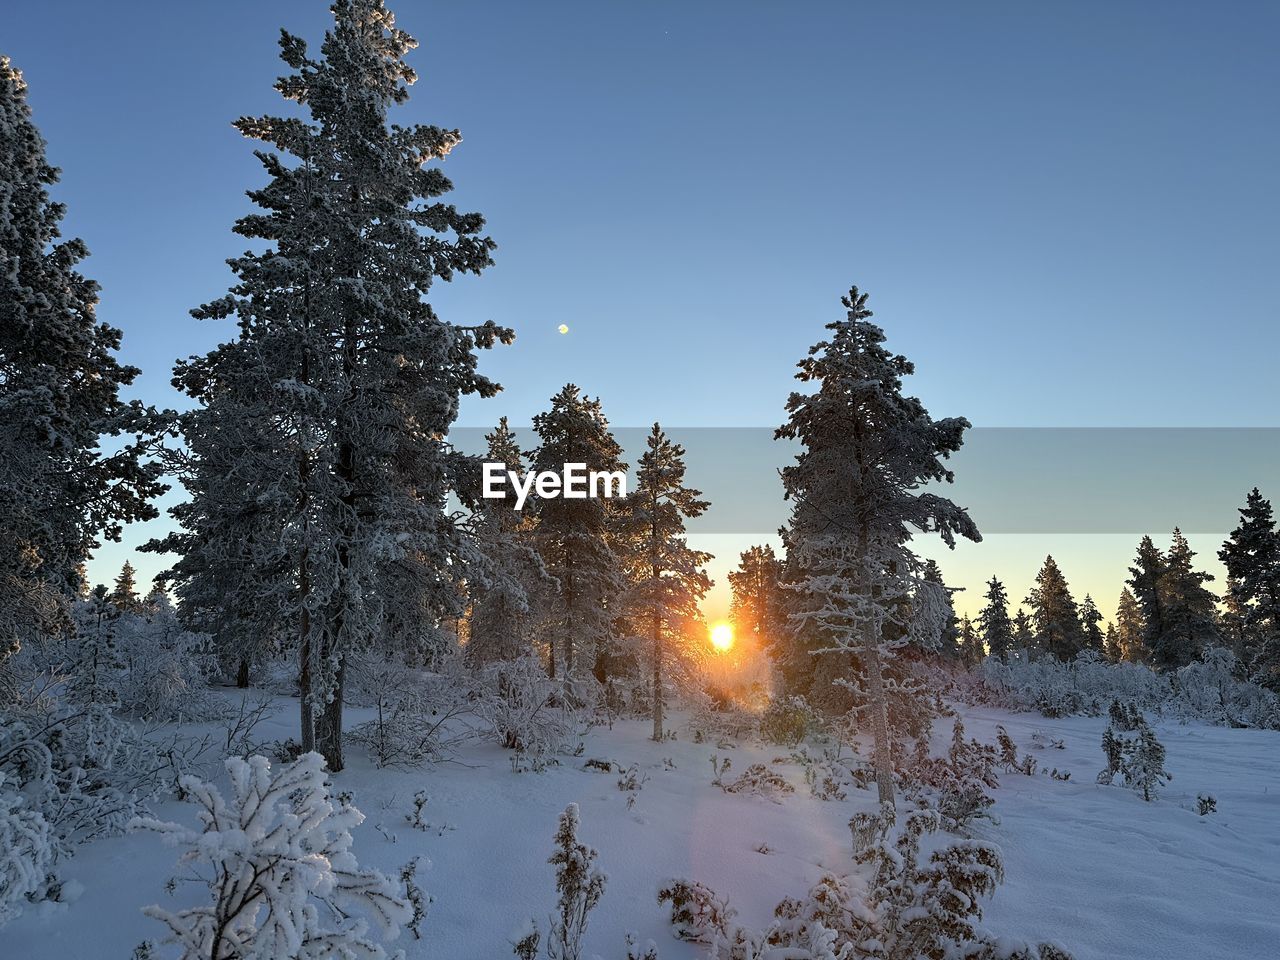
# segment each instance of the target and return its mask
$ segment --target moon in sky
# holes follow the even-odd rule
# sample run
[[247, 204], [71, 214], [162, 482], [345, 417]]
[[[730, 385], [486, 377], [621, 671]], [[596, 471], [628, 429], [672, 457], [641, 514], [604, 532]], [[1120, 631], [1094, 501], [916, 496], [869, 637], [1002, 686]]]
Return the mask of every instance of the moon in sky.
[[561, 335], [569, 333], [569, 328], [567, 324], [559, 324], [558, 330]]

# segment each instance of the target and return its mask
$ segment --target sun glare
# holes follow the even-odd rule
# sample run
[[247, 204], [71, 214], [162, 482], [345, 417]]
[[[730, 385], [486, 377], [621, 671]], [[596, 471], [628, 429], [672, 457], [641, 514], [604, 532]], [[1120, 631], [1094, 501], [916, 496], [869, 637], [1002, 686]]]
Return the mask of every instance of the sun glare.
[[710, 640], [712, 645], [717, 651], [724, 652], [732, 648], [734, 641], [734, 635], [732, 625], [722, 622], [714, 625], [710, 632]]

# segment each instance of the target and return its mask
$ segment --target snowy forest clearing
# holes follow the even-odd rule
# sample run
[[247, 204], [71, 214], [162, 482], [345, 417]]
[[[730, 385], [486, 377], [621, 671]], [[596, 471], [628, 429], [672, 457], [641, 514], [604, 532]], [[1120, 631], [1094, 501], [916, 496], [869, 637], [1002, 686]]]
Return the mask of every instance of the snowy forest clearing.
[[[732, 903], [744, 925], [763, 928], [780, 898], [803, 893], [826, 871], [856, 875], [847, 822], [854, 813], [875, 809], [874, 789], [849, 788], [847, 801], [813, 798], [787, 748], [742, 742], [729, 748], [691, 741], [684, 714], [671, 717], [679, 739], [655, 744], [646, 721], [625, 720], [589, 731], [583, 752], [539, 773], [513, 774], [508, 750], [470, 740], [452, 763], [374, 771], [363, 751], [352, 751], [348, 768], [334, 779], [336, 791], [350, 790], [367, 820], [353, 832], [359, 862], [395, 876], [407, 860], [421, 856], [420, 885], [433, 899], [419, 941], [406, 930], [395, 944], [409, 957], [494, 958], [509, 957], [514, 933], [528, 917], [543, 923], [554, 902], [553, 872], [547, 861], [558, 814], [572, 801], [581, 809], [580, 840], [596, 848], [608, 882], [587, 934], [585, 955], [614, 956], [627, 930], [655, 941], [662, 957], [705, 957], [705, 947], [676, 940], [655, 892], [672, 877], [700, 880]], [[1081, 960], [1208, 960], [1271, 956], [1280, 938], [1280, 872], [1280, 732], [1156, 722], [1174, 779], [1152, 804], [1122, 787], [1095, 784], [1106, 717], [1053, 719], [986, 708], [962, 709], [968, 735], [989, 743], [1000, 724], [1044, 769], [1071, 770], [1070, 781], [1002, 772], [993, 812], [999, 824], [978, 821], [972, 833], [1001, 847], [1007, 877], [986, 908], [984, 925], [1004, 936], [1057, 941]], [[35, 907], [4, 928], [4, 956], [40, 960], [127, 957], [140, 940], [160, 938], [162, 927], [139, 911], [152, 902], [169, 908], [198, 901], [205, 891], [180, 883], [172, 896], [164, 891], [178, 852], [150, 834], [130, 834], [82, 847], [64, 868], [74, 902]], [[774, 802], [767, 797], [728, 794], [712, 784], [711, 755], [731, 758], [730, 776], [761, 762], [783, 774], [796, 790]], [[256, 734], [266, 738], [291, 734], [297, 700], [279, 698]], [[619, 773], [584, 767], [589, 758], [636, 766], [643, 785], [633, 794], [618, 787]], [[194, 825], [194, 806], [170, 801], [156, 807], [158, 817]], [[408, 822], [419, 790], [428, 793], [421, 830]], [[1215, 796], [1218, 812], [1202, 817], [1194, 810], [1199, 792]], [[944, 751], [949, 727], [937, 723], [934, 752]], [[351, 709], [353, 723], [369, 719], [370, 710]], [[1049, 746], [1033, 746], [1037, 730]]]

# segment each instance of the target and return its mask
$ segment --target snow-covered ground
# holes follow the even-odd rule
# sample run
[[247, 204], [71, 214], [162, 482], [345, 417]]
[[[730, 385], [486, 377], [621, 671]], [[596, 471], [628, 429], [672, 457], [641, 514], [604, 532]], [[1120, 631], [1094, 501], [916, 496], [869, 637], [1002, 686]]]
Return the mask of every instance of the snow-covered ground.
[[[677, 721], [678, 741], [650, 743], [647, 722], [629, 721], [591, 731], [583, 756], [541, 773], [512, 774], [508, 752], [487, 744], [471, 744], [451, 763], [412, 770], [375, 770], [356, 749], [337, 781], [369, 818], [355, 833], [359, 860], [392, 873], [416, 854], [431, 862], [420, 883], [435, 898], [420, 941], [401, 935], [408, 957], [497, 960], [510, 955], [509, 936], [528, 917], [544, 922], [553, 902], [552, 869], [547, 863], [557, 816], [570, 801], [581, 805], [581, 838], [596, 847], [609, 883], [588, 935], [587, 953], [620, 957], [625, 930], [656, 941], [663, 958], [698, 957], [698, 948], [672, 939], [654, 893], [673, 875], [699, 879], [729, 898], [746, 924], [763, 927], [778, 899], [805, 891], [823, 870], [850, 871], [849, 815], [872, 808], [871, 792], [851, 788], [848, 801], [824, 802], [811, 797], [797, 764], [776, 765], [798, 788], [779, 802], [725, 793], [711, 784], [711, 754], [731, 757], [734, 772], [785, 754], [785, 749], [745, 745], [726, 751], [692, 741]], [[1096, 786], [1103, 718], [1052, 719], [987, 709], [966, 709], [967, 734], [990, 741], [998, 722], [1044, 766], [1071, 770], [1070, 782], [1005, 773], [996, 792], [998, 824], [980, 824], [976, 833], [1004, 850], [1007, 879], [988, 906], [984, 923], [997, 933], [1062, 943], [1080, 960], [1233, 960], [1280, 956], [1280, 732], [1156, 723], [1174, 780], [1155, 803], [1146, 803], [1123, 787]], [[151, 834], [105, 840], [82, 849], [63, 871], [80, 895], [72, 903], [32, 910], [0, 931], [2, 960], [124, 960], [144, 938], [161, 938], [162, 927], [138, 912], [144, 904], [193, 901], [201, 892], [187, 884], [165, 893], [177, 853]], [[637, 765], [648, 777], [631, 808], [616, 775], [581, 769], [587, 757]], [[427, 790], [430, 831], [415, 830], [405, 819], [417, 790]], [[297, 704], [282, 700], [264, 738], [289, 736]], [[192, 807], [172, 802], [159, 811], [163, 817], [194, 823]], [[1202, 818], [1194, 810], [1197, 793], [1213, 794], [1219, 812]], [[1063, 750], [1032, 748], [1035, 730], [1064, 741]], [[951, 732], [942, 722], [935, 732], [940, 749]]]

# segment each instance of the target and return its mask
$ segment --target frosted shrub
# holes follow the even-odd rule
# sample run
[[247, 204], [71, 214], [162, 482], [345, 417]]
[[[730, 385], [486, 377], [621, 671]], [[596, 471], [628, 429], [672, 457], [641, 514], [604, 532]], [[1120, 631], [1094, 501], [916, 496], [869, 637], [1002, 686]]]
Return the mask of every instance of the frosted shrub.
[[1238, 667], [1230, 650], [1210, 647], [1201, 660], [1180, 669], [1176, 674], [1161, 674], [1140, 663], [1106, 663], [1090, 650], [1068, 664], [1047, 656], [1034, 660], [1017, 659], [1006, 662], [988, 657], [978, 670], [986, 692], [983, 699], [1017, 709], [1038, 710], [1048, 716], [1102, 713], [1113, 699], [1132, 704], [1144, 711], [1180, 716], [1212, 723], [1275, 729], [1280, 728], [1280, 697], [1254, 683], [1237, 679]]
[[208, 652], [209, 637], [183, 630], [171, 605], [162, 600], [141, 612], [121, 612], [116, 621], [116, 641], [123, 670], [116, 684], [120, 710], [130, 716], [159, 721], [207, 718], [215, 712], [215, 704], [208, 691], [208, 680], [218, 672], [216, 658]]
[[49, 827], [54, 860], [71, 853], [74, 846], [100, 837], [123, 832], [129, 820], [165, 788], [175, 764], [182, 762], [173, 749], [176, 741], [148, 740], [138, 729], [115, 718], [106, 707], [64, 708], [44, 703], [38, 710], [0, 712], [0, 770], [9, 788], [23, 794], [28, 809], [39, 812]]
[[1051, 944], [1032, 945], [994, 936], [980, 926], [983, 904], [1004, 878], [1000, 850], [989, 844], [966, 840], [940, 848], [922, 860], [922, 839], [938, 830], [942, 820], [935, 810], [907, 813], [900, 833], [891, 841], [887, 820], [879, 819], [876, 827], [861, 832], [866, 840], [855, 859], [871, 871], [865, 899], [856, 895], [847, 879], [828, 872], [801, 898], [785, 898], [775, 909], [773, 922], [763, 930], [751, 930], [735, 924], [735, 915], [724, 899], [700, 883], [677, 880], [659, 890], [660, 902], [670, 903], [673, 930], [679, 938], [708, 945], [717, 960], [945, 960], [1070, 960], [1070, 954]]
[[29, 896], [37, 894], [45, 882], [52, 855], [49, 826], [40, 813], [28, 806], [25, 798], [6, 784], [5, 774], [0, 770], [0, 926], [18, 913], [22, 904]]
[[1097, 783], [1109, 785], [1119, 778], [1147, 801], [1155, 799], [1164, 783], [1173, 778], [1164, 768], [1165, 749], [1143, 717], [1139, 715], [1125, 729], [1133, 731], [1137, 736], [1130, 738], [1119, 736], [1114, 725], [1110, 723], [1103, 734], [1102, 747], [1107, 765], [1097, 776]]
[[1280, 728], [1280, 700], [1275, 693], [1255, 683], [1236, 679], [1239, 669], [1238, 661], [1232, 652], [1224, 648], [1210, 648], [1200, 661], [1183, 667], [1176, 673], [1179, 705], [1184, 713], [1211, 722], [1235, 727]]
[[497, 742], [524, 759], [530, 768], [537, 769], [554, 760], [557, 754], [572, 753], [581, 746], [581, 738], [586, 725], [573, 705], [575, 697], [564, 681], [549, 678], [536, 657], [526, 657], [516, 661], [500, 662], [478, 671], [472, 707], [476, 715]]
[[187, 847], [178, 863], [190, 867], [193, 877], [207, 884], [212, 898], [199, 906], [172, 911], [153, 905], [143, 912], [169, 927], [169, 941], [181, 947], [183, 960], [336, 960], [340, 958], [383, 960], [388, 954], [368, 935], [368, 924], [355, 913], [371, 918], [384, 938], [394, 938], [402, 925], [413, 921], [413, 911], [393, 882], [377, 871], [361, 868], [351, 850], [351, 830], [365, 819], [355, 807], [332, 801], [321, 755], [312, 753], [273, 770], [266, 757], [230, 758], [225, 763], [231, 782], [230, 798], [197, 777], [183, 777], [184, 793], [199, 806], [199, 829], [153, 819], [136, 819], [133, 828], [161, 833], [167, 843]]
[[731, 782], [720, 784], [725, 792], [765, 797], [775, 802], [780, 802], [780, 796], [794, 793], [794, 788], [782, 775], [761, 763], [756, 763], [748, 766], [742, 774]]
[[659, 889], [657, 897], [659, 904], [668, 904], [670, 911], [669, 921], [675, 936], [683, 941], [710, 944], [726, 939], [730, 936], [736, 912], [727, 901], [701, 882], [683, 879], [675, 879]]
[[795, 747], [805, 739], [816, 723], [816, 718], [813, 710], [803, 698], [795, 696], [773, 700], [761, 715], [759, 722], [760, 737], [768, 743], [791, 747]]
[[[906, 794], [924, 806], [936, 810], [940, 815], [943, 828], [951, 832], [965, 834], [974, 820], [979, 818], [994, 819], [988, 811], [995, 799], [986, 792], [999, 786], [995, 770], [1003, 755], [996, 748], [965, 737], [964, 725], [958, 717], [954, 722], [952, 742], [946, 757], [938, 758], [929, 755], [927, 739], [917, 740], [914, 754], [902, 762], [899, 774]], [[1002, 743], [1001, 750], [1008, 750]]]
[[377, 767], [410, 766], [447, 759], [471, 730], [465, 726], [465, 719], [473, 710], [467, 683], [449, 675], [426, 674], [408, 667], [402, 660], [376, 655], [354, 658], [349, 674], [349, 688], [354, 702], [374, 709], [374, 718], [352, 728], [349, 734], [353, 741], [365, 746]]
[[569, 804], [561, 815], [555, 839], [555, 850], [548, 862], [556, 868], [557, 910], [551, 917], [550, 933], [546, 945], [549, 960], [580, 960], [583, 937], [588, 926], [590, 914], [603, 895], [606, 881], [605, 875], [595, 868], [596, 851], [578, 840], [579, 811], [576, 804]]
[[737, 706], [731, 701], [719, 699], [704, 691], [691, 691], [686, 694], [690, 702], [689, 727], [694, 743], [728, 744], [746, 738], [756, 733], [758, 721], [755, 715]]
[[[548, 960], [581, 960], [584, 936], [593, 910], [603, 896], [607, 877], [594, 866], [598, 852], [578, 840], [579, 812], [577, 805], [570, 803], [560, 816], [554, 851], [548, 862], [556, 868], [557, 905], [549, 920], [549, 934], [545, 940], [536, 923], [529, 919], [519, 927], [511, 939], [514, 954], [520, 960], [536, 960], [542, 948]], [[657, 960], [656, 946], [650, 941], [642, 951], [633, 935], [629, 933], [625, 937], [626, 960]]]

